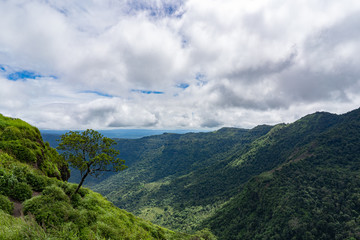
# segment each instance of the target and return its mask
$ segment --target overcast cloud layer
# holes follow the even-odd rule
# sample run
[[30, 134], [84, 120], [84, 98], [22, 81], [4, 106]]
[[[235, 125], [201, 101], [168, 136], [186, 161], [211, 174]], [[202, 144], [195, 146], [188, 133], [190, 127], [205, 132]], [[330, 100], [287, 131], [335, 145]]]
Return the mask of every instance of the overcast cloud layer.
[[283, 122], [291, 122], [306, 114], [318, 111], [329, 111], [335, 113], [342, 113], [360, 107], [360, 1], [354, 0], [291, 0], [242, 0], [145, 0], [133, 1], [121, 0], [0, 0], [0, 114], [21, 118], [42, 129], [92, 129], [123, 128], [201, 129], [231, 126], [248, 128], [260, 124], [273, 124]]

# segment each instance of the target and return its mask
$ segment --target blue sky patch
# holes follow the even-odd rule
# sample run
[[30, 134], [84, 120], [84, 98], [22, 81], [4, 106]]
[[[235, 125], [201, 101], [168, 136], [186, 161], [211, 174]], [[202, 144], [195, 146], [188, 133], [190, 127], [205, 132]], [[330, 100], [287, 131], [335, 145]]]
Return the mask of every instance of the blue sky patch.
[[111, 98], [114, 96], [109, 94], [108, 94], [97, 91], [87, 90], [88, 91], [83, 91], [80, 93], [88, 93], [95, 94], [99, 96]]
[[17, 68], [12, 67], [7, 65], [1, 65], [0, 63], [0, 72], [2, 72], [8, 80], [13, 81], [25, 81], [29, 79], [47, 78], [58, 79], [58, 77], [54, 75], [50, 75], [48, 76], [42, 75], [34, 71], [28, 70], [24, 70]]
[[182, 83], [177, 85], [176, 86], [176, 87], [184, 89], [188, 88], [190, 85], [186, 83]]
[[165, 93], [160, 91], [156, 91], [144, 90], [132, 89], [131, 92], [146, 94], [163, 94]]
[[43, 76], [31, 71], [24, 70], [22, 71], [16, 72], [8, 74], [7, 77], [8, 80], [15, 81], [29, 79], [35, 79]]
[[196, 80], [202, 80], [200, 81], [204, 80], [205, 76], [205, 75], [201, 73], [197, 73], [195, 77]]
[[195, 77], [195, 78], [198, 82], [197, 85], [199, 86], [203, 86], [207, 84], [206, 77], [206, 75], [202, 73], [197, 73]]
[[181, 18], [183, 14], [184, 13], [178, 13], [178, 11], [183, 4], [183, 1], [179, 1], [171, 3], [167, 3], [155, 4], [150, 2], [150, 3], [146, 1], [134, 1], [129, 3], [128, 2], [129, 9], [129, 13], [131, 13], [141, 11], [146, 11], [150, 14], [149, 15], [156, 18], [169, 17]]

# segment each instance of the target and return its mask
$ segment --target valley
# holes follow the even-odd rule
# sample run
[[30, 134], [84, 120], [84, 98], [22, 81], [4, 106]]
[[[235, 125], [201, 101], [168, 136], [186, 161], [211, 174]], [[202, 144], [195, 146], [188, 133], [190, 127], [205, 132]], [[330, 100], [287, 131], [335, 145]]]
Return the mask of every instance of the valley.
[[249, 129], [224, 128], [213, 132], [178, 134], [165, 134], [145, 137], [137, 139], [117, 139], [116, 147], [129, 167], [126, 171], [110, 176], [106, 176], [97, 181], [91, 181], [87, 183], [90, 188], [104, 195], [117, 206], [159, 225], [178, 231], [192, 233], [207, 227], [221, 239], [302, 239], [306, 235], [308, 239], [359, 239], [359, 192], [359, 172], [360, 110], [355, 110], [343, 115], [337, 115], [324, 112], [319, 112], [308, 115], [290, 124], [280, 124], [273, 126], [264, 125]]

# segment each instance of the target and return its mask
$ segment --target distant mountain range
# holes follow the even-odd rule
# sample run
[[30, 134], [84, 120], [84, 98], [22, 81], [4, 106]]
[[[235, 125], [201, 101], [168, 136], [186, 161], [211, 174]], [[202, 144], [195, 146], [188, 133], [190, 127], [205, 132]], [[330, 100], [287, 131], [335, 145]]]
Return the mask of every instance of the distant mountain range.
[[88, 183], [92, 189], [103, 194], [116, 205], [157, 224], [176, 230], [190, 232], [207, 227], [221, 239], [360, 239], [360, 108], [351, 112], [341, 115], [319, 112], [308, 115], [291, 124], [280, 124], [273, 126], [262, 125], [251, 129], [224, 128], [213, 132], [201, 133], [173, 134], [169, 133], [135, 139], [117, 139], [117, 147], [129, 167], [126, 171]]
[[[119, 138], [132, 139], [144, 137], [146, 136], [157, 135], [165, 133], [177, 133], [181, 134], [191, 132], [199, 132], [199, 130], [161, 130], [141, 129], [115, 129], [111, 130], [96, 130], [98, 131], [105, 136], [111, 138]], [[40, 129], [41, 134], [44, 135], [60, 135], [65, 133], [69, 131], [70, 130], [42, 130]]]

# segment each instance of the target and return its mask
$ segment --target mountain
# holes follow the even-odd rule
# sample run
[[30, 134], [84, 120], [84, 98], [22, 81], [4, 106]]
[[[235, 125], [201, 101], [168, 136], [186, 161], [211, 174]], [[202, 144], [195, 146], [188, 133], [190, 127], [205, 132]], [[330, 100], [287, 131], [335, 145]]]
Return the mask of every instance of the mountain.
[[[114, 129], [110, 130], [96, 130], [106, 137], [111, 138], [133, 139], [145, 137], [145, 136], [158, 135], [165, 133], [180, 133], [184, 134], [185, 133], [193, 131], [191, 130], [184, 130], [180, 129], [178, 130], [161, 130], [141, 129]], [[69, 131], [70, 130], [42, 130], [40, 129], [41, 134], [44, 136], [44, 135], [48, 135], [59, 136]]]
[[214, 239], [213, 235], [206, 229], [192, 235], [178, 233], [153, 224], [116, 207], [99, 194], [83, 187], [78, 194], [73, 194], [77, 185], [66, 182], [69, 176], [69, 169], [67, 164], [54, 149], [50, 147], [48, 142], [44, 143], [38, 129], [19, 119], [4, 117], [0, 113], [0, 239], [135, 239]]
[[138, 139], [119, 139], [117, 146], [130, 169], [91, 186], [94, 190], [103, 194], [116, 205], [155, 223], [172, 229], [190, 232], [206, 227], [222, 239], [359, 239], [360, 205], [359, 171], [360, 163], [360, 109], [345, 114], [339, 115], [321, 112], [308, 115], [291, 124], [280, 124], [273, 126], [259, 126], [249, 130], [245, 129], [225, 128], [208, 133], [166, 134]]
[[[253, 178], [241, 188], [240, 193], [235, 196], [214, 215], [205, 221], [202, 225], [207, 226], [222, 239], [360, 239], [360, 109], [340, 116], [323, 113], [319, 113], [308, 116], [283, 129], [277, 139], [277, 146], [285, 150], [289, 145], [294, 151], [287, 153], [281, 164], [271, 170]], [[300, 130], [308, 128], [306, 136], [303, 141], [295, 138]]]
[[263, 125], [250, 130], [231, 128], [224, 128], [214, 132], [205, 133], [167, 134], [147, 137], [140, 139], [117, 139], [117, 147], [129, 168], [121, 174], [118, 174], [90, 187], [103, 194], [116, 205], [121, 207], [158, 224], [182, 231], [192, 231], [204, 219], [209, 216], [222, 204], [232, 196], [237, 189], [238, 184], [243, 182], [253, 175], [252, 171], [244, 172], [242, 178], [237, 178], [233, 168], [225, 167], [228, 163], [239, 156], [239, 152], [246, 151], [250, 143], [267, 134], [272, 127]]
[[[186, 133], [191, 130], [159, 130], [137, 129], [115, 129], [113, 130], [99, 130], [100, 133], [106, 137], [110, 138], [133, 139], [144, 137], [146, 136], [157, 135], [165, 133]], [[45, 142], [49, 142], [50, 146], [54, 148], [58, 147], [58, 141], [63, 133], [64, 134], [69, 131], [66, 130], [40, 130], [42, 136]], [[88, 176], [85, 181], [85, 186], [90, 186], [104, 180], [110, 176], [115, 174], [111, 173], [107, 173], [96, 177]], [[80, 173], [77, 169], [73, 169], [70, 165], [71, 173], [70, 178], [67, 180], [70, 182], [76, 183], [80, 181], [81, 178]]]

